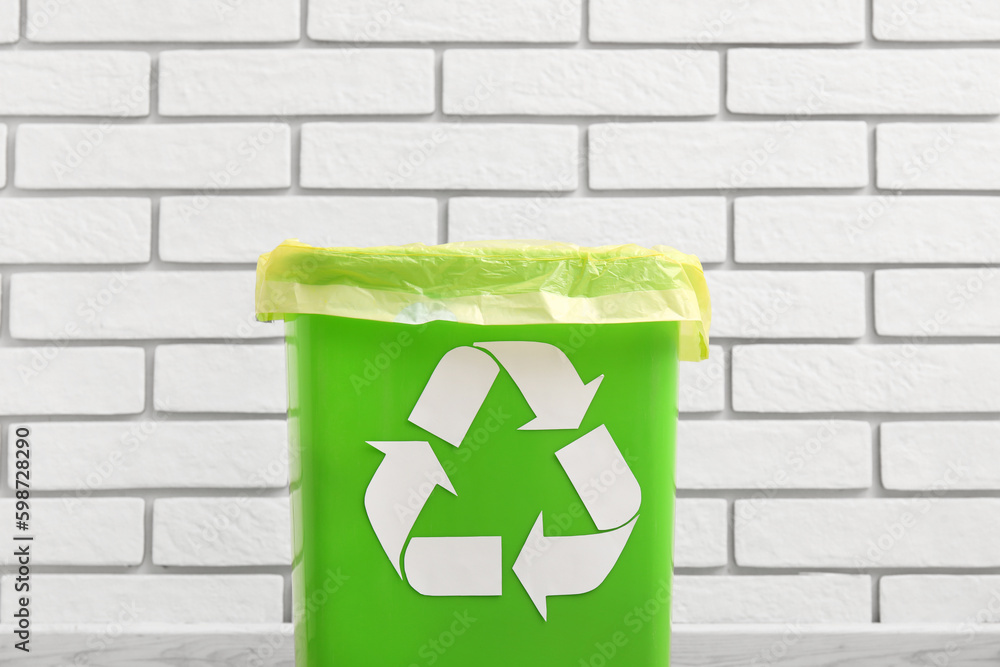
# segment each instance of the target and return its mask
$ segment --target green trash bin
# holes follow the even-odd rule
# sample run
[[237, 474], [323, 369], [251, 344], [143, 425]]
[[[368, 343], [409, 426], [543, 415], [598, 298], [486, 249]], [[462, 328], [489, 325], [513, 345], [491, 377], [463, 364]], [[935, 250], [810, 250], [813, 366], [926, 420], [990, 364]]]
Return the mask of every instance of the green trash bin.
[[591, 666], [651, 667], [668, 664], [678, 361], [708, 357], [709, 298], [699, 260], [668, 248], [600, 247], [510, 242], [369, 248], [314, 248], [288, 240], [259, 260], [256, 301], [259, 320], [285, 320], [288, 359], [292, 513], [294, 537], [293, 599], [297, 667], [520, 667]]

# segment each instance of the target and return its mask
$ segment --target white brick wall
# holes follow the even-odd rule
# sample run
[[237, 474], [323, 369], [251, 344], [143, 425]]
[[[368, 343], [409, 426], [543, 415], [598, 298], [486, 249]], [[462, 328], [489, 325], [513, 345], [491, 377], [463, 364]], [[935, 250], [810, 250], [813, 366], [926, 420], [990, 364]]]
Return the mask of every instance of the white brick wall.
[[290, 139], [288, 126], [281, 123], [194, 124], [149, 126], [116, 125], [106, 122], [82, 125], [25, 124], [18, 128], [15, 153], [17, 187], [27, 189], [184, 188], [210, 192], [220, 189], [286, 187], [290, 185]]
[[728, 528], [727, 503], [721, 499], [679, 499], [675, 505], [676, 523], [674, 542], [674, 562], [676, 567], [695, 568], [712, 568], [726, 565], [728, 558]]
[[252, 0], [214, 5], [197, 0], [179, 0], [169, 3], [150, 3], [143, 0], [89, 0], [85, 2], [52, 3], [48, 0], [27, 0], [26, 35], [31, 41], [44, 42], [273, 42], [296, 40], [300, 35], [299, 3], [295, 0]]
[[[850, 568], [910, 567], [915, 568], [967, 567], [978, 568], [1000, 566], [1000, 526], [995, 520], [1000, 508], [1000, 498], [946, 498], [926, 496], [907, 499], [794, 499], [783, 500], [761, 499], [737, 500], [735, 510], [735, 556], [738, 564], [751, 567]], [[942, 480], [943, 490], [949, 489], [947, 480]]]
[[1000, 7], [990, 0], [965, 0], [959, 3], [948, 0], [924, 0], [912, 3], [902, 3], [897, 0], [873, 0], [873, 34], [878, 40], [895, 41], [967, 41], [994, 40], [1000, 38]]
[[[162, 418], [158, 420], [118, 422], [41, 422], [10, 425], [7, 440], [15, 441], [17, 428], [30, 429], [32, 487], [40, 491], [61, 490], [97, 491], [111, 489], [174, 488], [248, 488], [283, 487], [288, 481], [287, 429], [284, 420], [214, 421], [177, 422]], [[14, 486], [16, 449], [9, 448], [7, 464], [7, 483]]]
[[153, 532], [152, 563], [163, 566], [207, 566], [290, 565], [292, 558], [289, 503], [287, 498], [228, 497], [224, 498], [181, 498], [156, 500], [153, 509]]
[[[130, 576], [81, 574], [77, 575], [43, 574], [32, 577], [32, 608], [35, 623], [106, 623], [140, 624], [159, 623], [180, 624], [203, 623], [276, 623], [283, 619], [281, 599], [284, 582], [278, 575], [181, 575], [171, 576], [137, 575]], [[10, 618], [15, 610], [15, 576], [4, 576], [0, 588], [0, 614]]]
[[68, 322], [62, 338], [44, 347], [21, 347], [0, 349], [0, 415], [33, 415], [85, 414], [92, 415], [134, 414], [143, 411], [145, 403], [145, 371], [143, 350], [132, 347], [66, 347], [65, 340], [74, 327], [74, 322]]
[[1000, 189], [1000, 126], [984, 123], [924, 123], [886, 123], [878, 127], [876, 134], [877, 184], [880, 188], [895, 190], [983, 190]]
[[469, 190], [573, 190], [577, 185], [577, 129], [571, 126], [514, 124], [444, 123], [367, 123], [307, 123], [302, 128], [301, 180], [304, 187], [321, 188], [352, 188], [401, 190], [418, 189]]
[[875, 324], [878, 334], [892, 336], [997, 336], [1000, 332], [1000, 280], [995, 280], [1000, 273], [995, 267], [974, 269], [915, 269], [879, 271], [875, 273]]
[[1000, 53], [994, 50], [873, 51], [761, 49], [733, 49], [728, 56], [727, 108], [734, 113], [763, 114], [995, 114], [1000, 112]]
[[19, 38], [20, 4], [19, 0], [0, 0], [0, 43], [9, 43], [16, 42]]
[[736, 346], [733, 351], [733, 404], [736, 411], [801, 413], [818, 412], [973, 412], [994, 413], [1000, 411], [1000, 345], [926, 345], [916, 338], [914, 343], [885, 345], [774, 345]]
[[[527, 49], [521, 50], [471, 50], [455, 49], [445, 52], [443, 64], [443, 111], [447, 114], [490, 115], [516, 114], [537, 115], [578, 115], [693, 116], [714, 114], [718, 108], [718, 54], [709, 51], [695, 54], [688, 60], [679, 59], [665, 50], [592, 51]], [[477, 105], [468, 104], [488, 87], [488, 91]]]
[[[210, 199], [196, 196], [175, 196], [161, 198], [159, 221], [159, 247], [161, 260], [172, 262], [211, 262], [256, 263], [262, 247], [273, 248], [286, 239], [294, 237], [312, 245], [337, 246], [389, 245], [413, 242], [433, 244], [437, 241], [437, 203], [431, 198], [396, 197], [299, 197], [235, 196]], [[240, 235], [233, 236], [231, 229], [240, 228]]]
[[937, 490], [945, 480], [950, 480], [950, 488], [968, 490], [1000, 490], [1000, 423], [995, 421], [983, 422], [895, 422], [883, 424], [880, 428], [882, 481], [887, 490]]
[[796, 124], [786, 121], [775, 122], [687, 123], [637, 123], [592, 126], [589, 136], [590, 187], [596, 190], [689, 188], [723, 190], [750, 188], [848, 188], [865, 186], [868, 181], [866, 130], [864, 123], [823, 121]]
[[392, 114], [424, 114], [434, 111], [434, 54], [432, 50], [369, 49], [359, 52], [344, 50], [298, 50], [277, 53], [267, 50], [211, 51], [165, 51], [159, 58], [159, 113], [164, 116], [214, 116]]
[[0, 149], [0, 176], [0, 187], [6, 186], [7, 177], [6, 173], [7, 165], [7, 125], [0, 125], [0, 144], [2, 144], [2, 149]]
[[795, 624], [818, 623], [867, 623], [871, 621], [871, 582], [868, 576], [833, 574], [810, 574], [790, 576], [678, 576], [675, 583], [672, 620], [677, 623], [780, 623]]
[[590, 39], [599, 42], [654, 42], [690, 44], [758, 42], [762, 43], [857, 42], [865, 37], [865, 0], [770, 0], [766, 2], [734, 2], [727, 0], [708, 0], [662, 3], [639, 0], [591, 0]]
[[6, 264], [92, 264], [145, 263], [151, 259], [152, 206], [149, 199], [112, 197], [66, 197], [62, 198], [0, 198], [0, 261]]
[[[284, 349], [278, 346], [202, 345], [165, 345], [157, 348], [155, 355], [153, 396], [156, 409], [164, 411], [188, 412], [285, 413], [287, 408]], [[281, 324], [262, 325], [280, 331]]]
[[[143, 623], [271, 623], [290, 620], [285, 363], [281, 325], [258, 325], [252, 315], [253, 269], [257, 256], [288, 237], [327, 247], [515, 238], [673, 246], [702, 258], [714, 298], [711, 359], [680, 368], [674, 612], [677, 622], [806, 624], [949, 623], [1000, 619], [1000, 499], [1000, 205], [1000, 5], [993, 0], [384, 0], [172, 0], [0, 0], [0, 517], [11, 511], [15, 428], [31, 428], [38, 533], [60, 536], [37, 544], [37, 621], [47, 623], [107, 623], [132, 605]], [[11, 579], [0, 581], [0, 616], [11, 610]]]
[[883, 577], [880, 589], [882, 620], [887, 623], [950, 623], [967, 625], [1000, 622], [1000, 576], [992, 575], [971, 576], [963, 575], [900, 575]]
[[831, 420], [803, 420], [789, 421], [757, 420], [750, 421], [682, 420], [678, 426], [677, 487], [683, 489], [866, 489], [872, 484], [871, 445], [871, 428], [866, 422]]
[[[282, 327], [255, 322], [253, 298], [255, 279], [253, 271], [118, 272], [20, 273], [11, 277], [10, 288], [11, 297], [10, 332], [14, 339], [56, 339], [63, 337], [80, 339], [210, 338], [282, 336]], [[76, 324], [72, 332], [65, 331], [69, 321]]]
[[859, 272], [834, 272], [708, 271], [706, 275], [715, 311], [712, 322], [712, 335], [721, 338], [860, 338], [865, 332], [865, 276]]
[[[702, 262], [723, 262], [726, 256], [726, 203], [722, 197], [660, 197], [583, 199], [575, 198], [553, 198], [542, 195], [530, 198], [452, 197], [448, 204], [448, 223], [449, 239], [455, 241], [487, 240], [513, 235], [522, 238], [540, 238], [591, 245], [605, 245], [626, 242], [647, 246], [656, 245], [663, 238], [676, 239], [675, 246], [698, 256]], [[614, 225], [607, 224], [608, 219], [616, 221]]]
[[[87, 498], [67, 497], [35, 499], [31, 504], [33, 528], [36, 534], [58, 536], [58, 539], [40, 540], [33, 543], [32, 563], [36, 565], [59, 566], [136, 566], [144, 559], [144, 501], [139, 498]], [[0, 527], [0, 538], [7, 544], [13, 544], [14, 528], [11, 521]], [[8, 516], [13, 516], [15, 505], [13, 497], [0, 500], [0, 509]], [[4, 550], [0, 555], [0, 565], [17, 564], [12, 550]]]
[[510, 0], [501, 4], [488, 0], [426, 0], [416, 3], [401, 0], [397, 2], [373, 3], [363, 0], [310, 0], [307, 34], [313, 39], [347, 42], [359, 45], [375, 42], [569, 42], [579, 40], [582, 0]]
[[[145, 116], [149, 113], [148, 98], [150, 67], [150, 56], [144, 53], [116, 51], [87, 51], [19, 52], [10, 51], [0, 53], [0, 115], [65, 116], [115, 116], [120, 117]], [[134, 94], [137, 99], [132, 105], [127, 103]]]
[[838, 197], [823, 196], [759, 197], [739, 197], [734, 204], [734, 234], [735, 260], [740, 263], [959, 263], [964, 264], [995, 263], [1000, 255], [1000, 217], [993, 197], [973, 196], [897, 196], [883, 194], [876, 196]]

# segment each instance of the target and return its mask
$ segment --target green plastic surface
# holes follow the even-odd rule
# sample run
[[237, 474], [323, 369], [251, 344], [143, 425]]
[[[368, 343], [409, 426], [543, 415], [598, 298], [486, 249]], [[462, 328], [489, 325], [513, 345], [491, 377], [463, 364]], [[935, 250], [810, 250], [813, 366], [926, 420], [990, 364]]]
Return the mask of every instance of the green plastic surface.
[[[289, 315], [287, 325], [294, 540], [294, 596], [297, 667], [573, 667], [577, 666], [660, 667], [669, 663], [671, 550], [673, 535], [678, 323], [478, 325], [439, 321], [416, 325], [317, 315]], [[491, 597], [430, 597], [419, 594], [398, 576], [376, 537], [365, 510], [365, 490], [385, 455], [365, 442], [372, 440], [428, 440], [455, 488], [456, 497], [438, 486], [429, 498], [409, 536], [502, 535], [503, 595]], [[539, 512], [544, 512], [546, 535], [590, 534], [599, 532], [553, 452], [602, 424], [609, 430], [641, 486], [642, 498], [636, 526], [618, 561], [602, 585], [586, 594], [548, 598], [548, 620], [543, 620], [511, 568]], [[438, 361], [452, 348], [495, 340], [527, 340], [551, 343], [564, 350], [584, 382], [605, 375], [579, 430], [519, 431], [534, 416], [512, 379], [502, 367], [464, 442], [457, 449], [406, 420]]]

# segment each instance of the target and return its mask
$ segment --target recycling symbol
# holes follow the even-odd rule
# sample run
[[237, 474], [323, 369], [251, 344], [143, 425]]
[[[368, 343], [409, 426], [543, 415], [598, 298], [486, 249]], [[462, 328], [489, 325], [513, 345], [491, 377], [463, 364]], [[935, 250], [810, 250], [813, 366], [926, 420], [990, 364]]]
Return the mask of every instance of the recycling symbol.
[[[458, 494], [428, 441], [371, 441], [367, 443], [386, 454], [365, 491], [365, 505], [373, 530], [400, 578], [402, 558], [408, 584], [421, 594], [431, 596], [502, 596], [502, 569], [501, 536], [414, 537], [406, 542], [420, 512], [437, 485], [457, 496]], [[547, 597], [582, 594], [600, 586], [616, 564], [637, 521], [641, 498], [640, 486], [605, 425], [593, 429], [557, 451], [556, 456], [600, 532], [573, 536], [544, 536], [544, 512], [540, 512], [512, 568], [543, 618], [547, 620]], [[499, 364], [510, 374], [535, 416], [518, 430], [578, 430], [604, 376], [584, 384], [569, 358], [555, 345], [531, 341], [496, 341], [452, 348], [438, 362], [407, 420], [455, 447], [460, 447], [499, 373]], [[416, 511], [399, 513], [401, 505]]]

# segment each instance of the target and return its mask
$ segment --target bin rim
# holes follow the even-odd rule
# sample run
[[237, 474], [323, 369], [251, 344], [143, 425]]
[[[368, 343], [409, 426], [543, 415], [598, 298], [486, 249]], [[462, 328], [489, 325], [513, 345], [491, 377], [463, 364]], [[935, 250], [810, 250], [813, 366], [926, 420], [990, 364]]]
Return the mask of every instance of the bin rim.
[[281, 320], [296, 314], [319, 314], [380, 321], [417, 323], [435, 318], [480, 325], [514, 325], [560, 323], [592, 324], [675, 321], [680, 324], [678, 352], [681, 360], [707, 359], [712, 308], [703, 270], [698, 258], [663, 245], [646, 248], [633, 244], [584, 247], [569, 243], [530, 240], [467, 242], [368, 247], [314, 247], [290, 238], [258, 259], [256, 277], [256, 311], [258, 321]]

